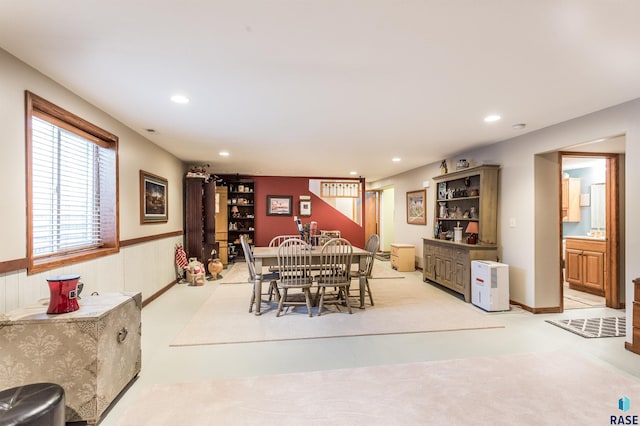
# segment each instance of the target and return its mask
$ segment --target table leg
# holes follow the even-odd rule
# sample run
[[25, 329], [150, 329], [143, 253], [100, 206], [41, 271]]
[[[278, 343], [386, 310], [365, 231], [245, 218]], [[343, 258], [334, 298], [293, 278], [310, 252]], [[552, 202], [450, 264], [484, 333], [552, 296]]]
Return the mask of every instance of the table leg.
[[365, 298], [366, 280], [366, 276], [363, 272], [366, 266], [366, 259], [361, 255], [359, 265], [359, 290], [360, 304], [359, 308], [364, 310], [365, 306], [364, 304]]

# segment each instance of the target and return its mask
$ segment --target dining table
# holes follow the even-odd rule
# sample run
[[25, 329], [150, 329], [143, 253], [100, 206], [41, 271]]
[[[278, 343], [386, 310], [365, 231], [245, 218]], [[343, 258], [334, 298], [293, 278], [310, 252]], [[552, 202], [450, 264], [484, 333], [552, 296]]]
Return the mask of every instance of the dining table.
[[[272, 247], [256, 246], [253, 250], [253, 255], [255, 263], [256, 281], [254, 286], [255, 294], [255, 300], [260, 302], [262, 295], [262, 273], [263, 267], [278, 267], [278, 247]], [[367, 257], [371, 254], [365, 249], [353, 246], [352, 259], [352, 264], [358, 264], [359, 301], [360, 303], [359, 308], [364, 309], [365, 303], [366, 277], [364, 273]], [[312, 266], [320, 265], [321, 261], [321, 254], [322, 246], [307, 246], [309, 247]], [[256, 303], [255, 315], [261, 315], [260, 307], [261, 303]]]

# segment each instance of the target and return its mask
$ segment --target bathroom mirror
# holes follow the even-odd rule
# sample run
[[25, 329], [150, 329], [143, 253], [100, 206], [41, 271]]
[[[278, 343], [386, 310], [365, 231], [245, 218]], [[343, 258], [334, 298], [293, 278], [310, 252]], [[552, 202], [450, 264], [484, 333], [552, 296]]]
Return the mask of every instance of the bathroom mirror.
[[591, 231], [605, 231], [606, 218], [605, 207], [606, 202], [605, 185], [603, 182], [598, 184], [592, 184], [590, 187], [591, 217]]

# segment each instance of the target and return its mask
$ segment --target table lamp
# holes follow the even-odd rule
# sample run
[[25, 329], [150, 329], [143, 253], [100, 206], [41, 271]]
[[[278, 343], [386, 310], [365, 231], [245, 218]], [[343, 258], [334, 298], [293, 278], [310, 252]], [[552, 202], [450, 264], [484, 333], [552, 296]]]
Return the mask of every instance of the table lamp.
[[234, 218], [238, 218], [239, 216], [239, 210], [237, 206], [232, 206], [231, 210], [233, 219]]
[[467, 243], [470, 244], [476, 244], [477, 242], [477, 235], [479, 231], [477, 222], [469, 222], [467, 227], [465, 231], [467, 234], [471, 234], [467, 237]]

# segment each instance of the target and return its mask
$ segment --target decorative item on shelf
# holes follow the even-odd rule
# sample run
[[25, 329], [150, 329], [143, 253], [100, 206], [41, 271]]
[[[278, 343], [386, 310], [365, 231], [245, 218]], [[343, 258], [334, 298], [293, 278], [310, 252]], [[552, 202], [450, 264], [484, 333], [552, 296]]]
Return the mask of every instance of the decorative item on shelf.
[[216, 280], [220, 278], [220, 273], [223, 269], [223, 265], [219, 258], [216, 258], [217, 251], [214, 248], [211, 252], [211, 257], [208, 261], [208, 270], [211, 275], [210, 280]]
[[237, 206], [232, 206], [231, 210], [233, 219], [234, 218], [239, 218], [240, 216], [239, 210]]
[[477, 208], [473, 206], [471, 208], [470, 206], [469, 217], [472, 219], [478, 219], [478, 215]]
[[459, 170], [465, 169], [469, 167], [469, 164], [466, 159], [459, 159], [456, 165], [456, 169]]
[[447, 203], [445, 202], [439, 202], [440, 208], [439, 213], [439, 217], [442, 218], [446, 218], [447, 216]]
[[440, 163], [440, 168], [441, 174], [446, 174], [448, 171], [447, 163], [446, 160], [442, 160], [441, 165]]
[[463, 228], [460, 226], [460, 222], [457, 222], [457, 225], [458, 226], [454, 227], [454, 242], [461, 242], [462, 240], [462, 232]]
[[480, 196], [479, 195], [479, 190], [476, 188], [469, 190], [469, 196], [474, 197]]
[[465, 231], [467, 234], [471, 234], [467, 237], [467, 244], [477, 244], [477, 235], [479, 231], [477, 222], [469, 222]]
[[208, 173], [207, 169], [209, 166], [209, 164], [204, 164], [200, 165], [197, 165], [191, 166], [189, 170], [186, 175], [187, 178], [199, 178], [207, 180], [210, 178], [210, 174]]

